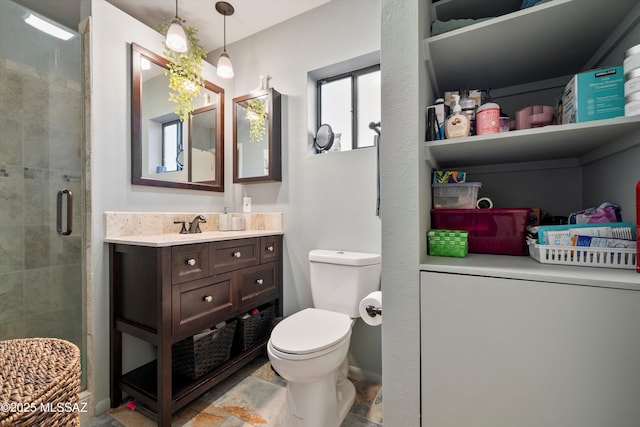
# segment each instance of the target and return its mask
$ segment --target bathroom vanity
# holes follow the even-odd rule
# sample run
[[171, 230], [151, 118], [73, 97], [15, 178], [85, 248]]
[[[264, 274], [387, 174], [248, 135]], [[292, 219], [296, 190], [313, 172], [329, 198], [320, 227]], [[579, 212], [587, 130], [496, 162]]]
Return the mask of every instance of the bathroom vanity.
[[[121, 404], [123, 392], [156, 413], [159, 426], [171, 426], [171, 415], [264, 352], [268, 337], [244, 351], [240, 349], [232, 350], [230, 359], [194, 381], [172, 371], [172, 345], [203, 330], [225, 321], [229, 321], [260, 306], [273, 304], [276, 316], [282, 316], [282, 232], [248, 230], [236, 232], [205, 232], [197, 234], [168, 234], [152, 236], [128, 236], [108, 238], [110, 259], [110, 395], [112, 408]], [[122, 362], [123, 332], [158, 347], [156, 360], [125, 373]]]

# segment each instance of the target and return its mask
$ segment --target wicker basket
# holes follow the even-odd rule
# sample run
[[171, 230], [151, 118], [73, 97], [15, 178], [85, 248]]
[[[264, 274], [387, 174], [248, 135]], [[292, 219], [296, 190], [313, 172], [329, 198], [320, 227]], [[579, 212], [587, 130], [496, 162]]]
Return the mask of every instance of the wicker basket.
[[253, 346], [258, 342], [271, 334], [272, 325], [275, 315], [275, 308], [272, 304], [268, 306], [260, 309], [256, 314], [241, 316], [243, 317], [238, 318], [238, 329], [236, 335], [237, 348], [241, 351], [245, 351]]
[[173, 345], [173, 349], [172, 366], [174, 371], [179, 373], [192, 379], [196, 379], [202, 376], [229, 359], [235, 331], [236, 327], [236, 322], [234, 319], [221, 328], [208, 331], [192, 336]]
[[79, 402], [80, 382], [80, 350], [76, 345], [64, 340], [52, 338], [31, 338], [0, 341], [0, 415], [0, 427], [19, 426], [36, 426], [61, 427], [80, 426], [80, 413], [82, 409]]

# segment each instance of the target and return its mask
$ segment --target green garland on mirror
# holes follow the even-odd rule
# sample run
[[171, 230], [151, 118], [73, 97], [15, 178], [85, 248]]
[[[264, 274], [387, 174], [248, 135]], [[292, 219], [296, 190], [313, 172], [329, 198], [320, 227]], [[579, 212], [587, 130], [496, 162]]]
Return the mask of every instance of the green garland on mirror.
[[[202, 75], [202, 64], [203, 60], [206, 56], [206, 52], [199, 42], [197, 37], [198, 31], [195, 27], [183, 25], [187, 38], [188, 50], [184, 53], [180, 53], [173, 51], [167, 47], [163, 40], [164, 49], [163, 54], [169, 62], [165, 75], [169, 74], [169, 87], [173, 92], [169, 92], [169, 101], [173, 102], [177, 104], [175, 112], [179, 116], [181, 121], [189, 117], [194, 108], [192, 103], [194, 99], [200, 92], [200, 88], [204, 86]], [[157, 30], [162, 34], [166, 34], [171, 22], [168, 19], [158, 25]], [[186, 21], [178, 18], [184, 24]]]
[[266, 107], [266, 100], [259, 98], [255, 98], [247, 100], [247, 107], [244, 109], [246, 113], [246, 118], [249, 122], [250, 127], [249, 131], [250, 143], [260, 143], [266, 133], [266, 122], [267, 118]]

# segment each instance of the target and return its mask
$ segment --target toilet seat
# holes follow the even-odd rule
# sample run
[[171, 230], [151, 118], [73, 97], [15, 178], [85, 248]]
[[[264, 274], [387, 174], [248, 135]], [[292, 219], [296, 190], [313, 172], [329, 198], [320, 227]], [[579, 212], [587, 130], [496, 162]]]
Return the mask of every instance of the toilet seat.
[[282, 357], [293, 358], [317, 357], [320, 353], [323, 354], [350, 339], [351, 331], [351, 318], [345, 314], [314, 308], [307, 308], [288, 317], [276, 325], [271, 334], [270, 344], [273, 349], [278, 351]]

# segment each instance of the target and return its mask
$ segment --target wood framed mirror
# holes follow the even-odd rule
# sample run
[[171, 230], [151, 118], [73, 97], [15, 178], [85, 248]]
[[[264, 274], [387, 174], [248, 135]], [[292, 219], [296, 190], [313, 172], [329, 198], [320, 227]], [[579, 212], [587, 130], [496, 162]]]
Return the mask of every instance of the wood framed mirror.
[[175, 111], [175, 103], [169, 101], [169, 76], [164, 74], [169, 60], [132, 42], [131, 49], [132, 90], [131, 119], [131, 184], [224, 192], [224, 89], [209, 81], [204, 80], [204, 85], [194, 103], [195, 109], [187, 120], [181, 122]]
[[275, 89], [258, 90], [233, 99], [233, 151], [234, 183], [245, 183], [275, 181], [281, 181], [281, 95]]

